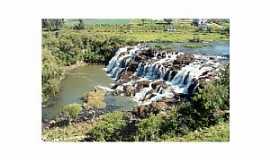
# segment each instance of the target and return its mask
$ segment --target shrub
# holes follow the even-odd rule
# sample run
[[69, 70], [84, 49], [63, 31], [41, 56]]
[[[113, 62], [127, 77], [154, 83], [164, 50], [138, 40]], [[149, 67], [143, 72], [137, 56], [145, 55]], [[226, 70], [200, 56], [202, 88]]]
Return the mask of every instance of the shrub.
[[77, 104], [73, 103], [75, 104], [70, 104], [63, 107], [63, 113], [73, 119], [75, 119], [81, 111], [82, 109], [80, 104]]
[[207, 31], [210, 33], [221, 32], [222, 28], [222, 27], [214, 23], [213, 24], [209, 24], [207, 27]]
[[136, 139], [140, 141], [155, 141], [159, 140], [160, 134], [160, 129], [163, 122], [163, 118], [159, 115], [149, 115], [151, 116], [147, 118], [142, 120], [142, 121], [137, 124], [137, 128], [138, 128], [136, 136]]
[[181, 135], [185, 134], [190, 130], [192, 130], [192, 128], [196, 123], [193, 116], [194, 113], [193, 112], [194, 110], [192, 104], [189, 102], [180, 102], [169, 112], [162, 126], [162, 134], [169, 135]]
[[229, 141], [229, 124], [228, 122], [225, 122], [212, 126], [208, 128], [199, 129], [189, 133], [183, 136], [177, 136], [167, 137], [163, 140], [168, 141], [175, 141], [188, 142], [192, 141], [197, 142], [224, 142]]
[[93, 128], [89, 130], [89, 131], [87, 134], [87, 140], [94, 141], [121, 141], [122, 139], [122, 129], [126, 127], [127, 123], [125, 119], [125, 115], [124, 112], [111, 112], [113, 113], [108, 113], [101, 119], [95, 123]]
[[226, 113], [228, 112], [229, 108], [229, 66], [226, 66], [224, 70], [221, 73], [218, 80], [212, 83], [209, 83], [202, 88], [198, 90], [198, 91], [192, 98], [192, 102], [195, 109], [198, 114], [198, 117], [206, 123], [206, 125], [210, 125], [215, 123], [219, 121], [227, 120], [229, 118], [227, 114]]
[[86, 108], [105, 108], [106, 106], [105, 99], [104, 95], [105, 97], [105, 91], [101, 90], [94, 90], [96, 91], [91, 91], [87, 93], [86, 98], [87, 104]]

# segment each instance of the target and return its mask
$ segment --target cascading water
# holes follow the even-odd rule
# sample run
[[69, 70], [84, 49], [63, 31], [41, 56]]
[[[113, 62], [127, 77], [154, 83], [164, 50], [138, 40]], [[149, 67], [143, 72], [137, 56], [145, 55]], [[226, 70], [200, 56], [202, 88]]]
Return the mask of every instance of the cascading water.
[[[219, 58], [211, 58], [206, 56], [198, 55], [194, 55], [195, 60], [186, 64], [178, 69], [173, 68], [173, 62], [178, 58], [185, 54], [181, 52], [164, 52], [160, 53], [155, 51], [152, 55], [143, 53], [143, 51], [149, 49], [145, 46], [137, 45], [128, 50], [128, 47], [121, 48], [117, 51], [115, 55], [110, 61], [106, 69], [107, 73], [116, 81], [121, 77], [121, 75], [126, 73], [130, 63], [133, 62], [137, 65], [135, 70], [133, 76], [137, 77], [137, 80], [128, 81], [125, 85], [135, 86], [138, 81], [142, 79], [151, 81], [150, 85], [145, 88], [141, 88], [135, 95], [134, 99], [139, 102], [145, 101], [145, 97], [150, 97], [147, 102], [157, 101], [164, 98], [173, 98], [175, 93], [180, 94], [188, 94], [195, 89], [194, 88], [199, 85], [194, 83], [202, 76], [204, 76], [209, 72], [217, 69], [221, 64], [215, 60]], [[165, 81], [166, 87], [161, 87], [157, 90], [151, 87], [151, 83], [159, 80]], [[138, 57], [144, 57], [144, 59], [136, 62], [135, 60], [136, 55]], [[192, 85], [193, 89], [189, 89]], [[147, 95], [152, 94], [151, 97]]]

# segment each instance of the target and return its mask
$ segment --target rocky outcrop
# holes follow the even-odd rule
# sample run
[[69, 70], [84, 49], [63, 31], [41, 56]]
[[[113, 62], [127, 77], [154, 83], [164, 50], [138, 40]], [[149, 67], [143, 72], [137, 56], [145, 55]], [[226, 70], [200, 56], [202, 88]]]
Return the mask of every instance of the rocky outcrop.
[[178, 55], [174, 61], [173, 62], [173, 69], [175, 70], [179, 70], [183, 67], [195, 61], [195, 59], [193, 55], [191, 54], [181, 54], [183, 55]]
[[167, 103], [163, 102], [153, 102], [153, 103], [146, 105], [142, 105], [135, 108], [132, 112], [133, 116], [134, 114], [136, 118], [145, 118], [151, 114], [160, 114], [158, 113], [163, 112], [170, 109], [169, 105]]
[[129, 96], [134, 98], [139, 104], [138, 113], [144, 112], [143, 106], [148, 106], [148, 108], [159, 108], [159, 106], [179, 101], [182, 95], [189, 95], [193, 93], [200, 84], [200, 82], [216, 79], [218, 70], [223, 66], [218, 57], [201, 55], [195, 54], [186, 54], [181, 52], [165, 51], [159, 51], [147, 48], [146, 46], [140, 45], [135, 46], [120, 48], [112, 59], [107, 67], [107, 72], [116, 81], [112, 88], [113, 90], [114, 88], [113, 95]]

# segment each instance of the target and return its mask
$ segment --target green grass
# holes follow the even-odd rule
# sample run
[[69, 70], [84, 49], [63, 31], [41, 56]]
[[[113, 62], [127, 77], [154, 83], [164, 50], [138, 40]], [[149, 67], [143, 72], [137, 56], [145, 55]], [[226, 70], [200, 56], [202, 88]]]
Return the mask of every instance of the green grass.
[[[151, 41], [164, 42], [187, 42], [194, 37], [195, 34], [192, 32], [182, 32], [178, 33], [162, 32], [129, 32], [125, 33], [111, 32], [99, 32], [99, 34], [101, 34], [109, 36], [118, 36], [122, 37], [127, 41], [131, 41], [140, 42], [142, 41], [147, 42]], [[196, 36], [200, 38], [200, 40], [207, 41], [215, 41], [228, 40], [228, 37], [225, 36], [218, 33], [206, 33], [208, 34], [202, 33], [196, 33]]]
[[[130, 21], [130, 19], [83, 19], [83, 22], [87, 25], [103, 24], [128, 24]], [[71, 26], [72, 25], [77, 24], [79, 23], [78, 19], [65, 19], [65, 23], [67, 26]]]
[[[209, 33], [203, 32], [197, 32], [197, 28], [189, 23], [180, 23], [180, 22], [173, 24], [177, 32], [164, 32], [164, 28], [166, 25], [155, 24], [155, 20], [146, 20], [144, 25], [142, 24], [140, 19], [83, 19], [87, 29], [79, 31], [77, 32], [84, 32], [86, 31], [90, 33], [102, 35], [113, 36], [119, 36], [124, 39], [128, 41], [136, 41], [134, 42], [149, 41], [183, 42], [187, 42], [197, 36], [200, 40], [207, 41], [212, 41], [229, 40], [229, 36], [222, 34], [218, 32]], [[66, 19], [65, 22], [66, 26], [66, 31], [69, 31], [68, 28], [78, 23], [78, 19]]]
[[228, 142], [230, 138], [229, 125], [229, 123], [228, 122], [224, 123], [226, 122], [215, 125], [209, 128], [198, 130], [191, 132], [188, 134], [181, 137], [176, 137], [170, 138], [164, 141], [171, 141], [190, 142]]

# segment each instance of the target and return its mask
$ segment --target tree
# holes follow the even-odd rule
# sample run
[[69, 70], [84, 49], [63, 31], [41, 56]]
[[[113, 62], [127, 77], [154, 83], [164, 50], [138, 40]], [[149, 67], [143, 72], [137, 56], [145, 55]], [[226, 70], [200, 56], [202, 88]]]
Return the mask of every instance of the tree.
[[62, 80], [63, 74], [63, 70], [61, 65], [58, 59], [54, 56], [52, 54], [47, 48], [44, 48], [42, 51], [42, 92], [43, 102], [45, 102], [48, 100], [49, 96], [54, 96], [59, 90], [59, 86], [61, 78]]
[[171, 24], [173, 20], [174, 19], [169, 18], [165, 18], [164, 21], [169, 24]]
[[74, 27], [74, 29], [79, 30], [85, 29], [85, 25], [82, 19], [79, 19], [79, 24]]
[[42, 19], [42, 29], [49, 31], [54, 31], [58, 30], [62, 28], [64, 24], [64, 19]]
[[146, 19], [141, 19], [142, 23], [143, 27], [144, 26]]

